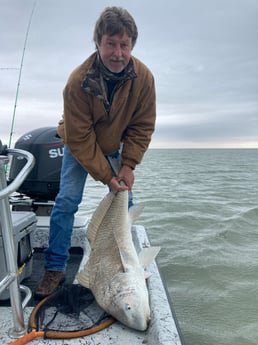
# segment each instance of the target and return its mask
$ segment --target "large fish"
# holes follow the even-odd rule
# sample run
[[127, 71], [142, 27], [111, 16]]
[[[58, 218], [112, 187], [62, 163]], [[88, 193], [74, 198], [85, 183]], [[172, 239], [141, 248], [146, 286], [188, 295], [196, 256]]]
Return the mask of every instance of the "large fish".
[[84, 268], [77, 276], [78, 282], [91, 290], [97, 302], [105, 311], [124, 324], [134, 329], [140, 330], [144, 330], [148, 327], [148, 323], [150, 319], [150, 311], [148, 290], [145, 281], [148, 276], [144, 268], [153, 261], [160, 248], [154, 247], [144, 248], [138, 257], [132, 238], [131, 231], [131, 225], [138, 217], [141, 212], [143, 207], [133, 206], [128, 210], [128, 191], [122, 191], [115, 194], [111, 192], [104, 197], [94, 213], [89, 224], [87, 232], [87, 236], [90, 242], [91, 248], [90, 256]]

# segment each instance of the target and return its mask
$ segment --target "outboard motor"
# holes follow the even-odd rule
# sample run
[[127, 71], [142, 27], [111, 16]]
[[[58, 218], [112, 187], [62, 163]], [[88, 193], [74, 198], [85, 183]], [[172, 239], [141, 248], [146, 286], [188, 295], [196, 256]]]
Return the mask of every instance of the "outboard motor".
[[[24, 194], [32, 199], [42, 201], [54, 200], [59, 190], [60, 175], [63, 153], [64, 149], [62, 139], [58, 136], [56, 127], [45, 127], [36, 129], [27, 133], [20, 138], [18, 140], [15, 144], [15, 148], [28, 151], [35, 157], [36, 162], [34, 167], [18, 190], [18, 192]], [[19, 156], [15, 156], [11, 164], [9, 174], [9, 181], [14, 180], [17, 175], [25, 164], [25, 159]]]

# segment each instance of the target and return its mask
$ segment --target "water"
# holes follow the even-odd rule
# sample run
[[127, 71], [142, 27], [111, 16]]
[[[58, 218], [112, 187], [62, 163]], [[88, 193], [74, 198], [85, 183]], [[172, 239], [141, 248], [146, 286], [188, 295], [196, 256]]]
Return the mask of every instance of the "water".
[[[145, 208], [137, 224], [144, 224], [153, 245], [160, 245], [162, 249], [158, 258], [159, 264], [175, 309], [184, 340], [186, 345], [256, 345], [258, 341], [258, 180], [258, 149], [216, 149], [198, 150], [168, 149], [166, 150], [148, 150], [142, 163], [135, 171], [136, 179], [134, 190], [135, 202], [144, 204]], [[90, 214], [107, 191], [105, 187], [88, 178], [84, 203], [79, 212]]]

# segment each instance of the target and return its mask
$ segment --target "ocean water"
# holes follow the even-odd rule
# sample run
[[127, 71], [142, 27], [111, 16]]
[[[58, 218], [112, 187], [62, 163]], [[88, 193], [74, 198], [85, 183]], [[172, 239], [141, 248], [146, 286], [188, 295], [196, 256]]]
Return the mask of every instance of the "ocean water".
[[[171, 298], [183, 337], [185, 345], [258, 345], [258, 149], [154, 149], [147, 152], [142, 163], [135, 171], [134, 202], [146, 205], [137, 223], [145, 226], [153, 245], [160, 245], [162, 249], [157, 260]], [[86, 185], [84, 200], [79, 211], [90, 215], [107, 190], [103, 185], [95, 182], [89, 178]]]

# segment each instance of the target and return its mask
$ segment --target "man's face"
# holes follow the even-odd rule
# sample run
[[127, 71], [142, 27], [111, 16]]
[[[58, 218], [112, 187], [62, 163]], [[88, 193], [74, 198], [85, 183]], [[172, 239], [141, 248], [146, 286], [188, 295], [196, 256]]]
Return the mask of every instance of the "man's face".
[[114, 73], [118, 73], [122, 71], [126, 67], [129, 62], [131, 54], [132, 46], [132, 39], [126, 34], [121, 35], [115, 35], [111, 36], [107, 35], [103, 35], [100, 43], [98, 47], [98, 50], [103, 63], [110, 71]]

